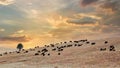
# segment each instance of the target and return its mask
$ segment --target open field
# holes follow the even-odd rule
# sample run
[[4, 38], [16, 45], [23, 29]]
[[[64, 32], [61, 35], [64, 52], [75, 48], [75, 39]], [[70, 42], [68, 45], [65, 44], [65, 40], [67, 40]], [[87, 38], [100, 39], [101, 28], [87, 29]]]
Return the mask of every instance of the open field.
[[[12, 52], [10, 55], [9, 53], [5, 55], [0, 56], [0, 68], [120, 68], [120, 38], [116, 38], [118, 37], [114, 38], [109, 38], [98, 40], [86, 40], [90, 42], [91, 43], [81, 42], [70, 42], [59, 44], [55, 44], [52, 48], [51, 46], [47, 47], [35, 47], [37, 48], [21, 51], [20, 53]], [[60, 48], [64, 50], [59, 51], [55, 50], [53, 51], [52, 49], [63, 46], [67, 46], [68, 45], [73, 45], [69, 47]], [[45, 56], [43, 56], [42, 57], [41, 52], [43, 49], [47, 49], [49, 51], [45, 52]], [[109, 51], [110, 44], [111, 46], [112, 44], [115, 48], [115, 51]], [[100, 51], [100, 48], [106, 48], [106, 50], [102, 51]], [[107, 39], [108, 43], [106, 44], [104, 43]], [[90, 44], [94, 42], [96, 43], [93, 45]], [[78, 46], [78, 44], [83, 44], [80, 46]], [[40, 53], [37, 52], [40, 51]], [[34, 54], [37, 53], [36, 55]], [[76, 43], [76, 47], [75, 45]], [[29, 52], [26, 52], [27, 51]]]

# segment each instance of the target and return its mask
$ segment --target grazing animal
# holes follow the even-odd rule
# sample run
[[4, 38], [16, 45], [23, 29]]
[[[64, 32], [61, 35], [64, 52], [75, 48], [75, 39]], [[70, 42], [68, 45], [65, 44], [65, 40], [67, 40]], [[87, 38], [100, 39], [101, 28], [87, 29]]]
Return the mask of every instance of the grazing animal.
[[74, 41], [75, 43], [79, 43], [79, 41]]
[[30, 49], [32, 48], [28, 49], [31, 51], [35, 51], [35, 49]]
[[91, 45], [95, 45], [97, 43], [92, 42], [94, 43], [91, 43]]
[[109, 50], [111, 51], [115, 51], [115, 47], [112, 45], [111, 45]]
[[7, 55], [9, 53], [5, 52], [4, 55]]
[[66, 44], [65, 46], [62, 47], [66, 48]]
[[45, 56], [45, 53], [41, 53], [41, 55]]
[[40, 53], [40, 51], [37, 52]]
[[72, 47], [72, 45], [67, 45], [67, 47]]
[[87, 41], [86, 44], [87, 44], [91, 43]]
[[36, 46], [35, 49], [40, 47], [38, 46]]
[[12, 52], [9, 52], [10, 55]]
[[79, 40], [79, 42], [83, 42], [87, 41], [87, 39], [85, 40]]
[[25, 51], [25, 49], [22, 49], [22, 51]]
[[41, 50], [43, 51], [41, 52], [47, 52], [49, 51], [45, 48]]
[[60, 48], [64, 48], [64, 46], [60, 46], [62, 47], [58, 47]]
[[106, 44], [109, 42], [107, 41], [103, 42]]
[[1, 54], [0, 54], [1, 57], [3, 55]]
[[54, 48], [54, 44], [50, 44], [52, 48], [53, 46]]
[[63, 51], [63, 49], [62, 48], [58, 48], [58, 51]]
[[58, 55], [61, 55], [59, 52]]
[[77, 44], [73, 45], [76, 46], [77, 46]]
[[51, 50], [54, 51], [57, 49], [55, 48], [53, 49]]
[[100, 51], [106, 51], [106, 48], [100, 48]]
[[19, 51], [17, 51], [17, 54], [21, 52]]
[[46, 47], [47, 47], [47, 45], [43, 45]]
[[50, 53], [47, 55], [50, 56]]
[[39, 55], [39, 53], [35, 53], [35, 56]]
[[82, 44], [78, 44], [78, 47], [84, 45]]
[[68, 42], [63, 42], [66, 44]]
[[23, 52], [26, 53], [28, 53], [28, 51]]
[[45, 47], [51, 47], [49, 45], [45, 45]]

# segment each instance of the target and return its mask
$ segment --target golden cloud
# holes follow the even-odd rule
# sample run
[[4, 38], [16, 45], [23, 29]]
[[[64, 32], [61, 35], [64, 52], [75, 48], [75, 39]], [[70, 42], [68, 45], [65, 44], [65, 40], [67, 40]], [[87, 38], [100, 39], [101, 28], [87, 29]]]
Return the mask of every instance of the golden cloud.
[[0, 4], [3, 5], [7, 5], [15, 3], [14, 2], [14, 0], [0, 0]]

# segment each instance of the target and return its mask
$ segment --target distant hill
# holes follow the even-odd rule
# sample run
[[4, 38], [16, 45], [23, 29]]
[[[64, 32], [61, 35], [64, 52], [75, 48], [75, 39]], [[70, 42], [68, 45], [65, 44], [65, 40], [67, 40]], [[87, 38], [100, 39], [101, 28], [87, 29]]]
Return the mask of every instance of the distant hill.
[[[108, 38], [97, 40], [88, 40], [84, 42], [79, 40], [75, 41], [71, 41], [65, 42], [54, 44], [47, 45], [44, 47], [39, 47], [39, 46], [32, 49], [24, 50], [19, 53], [20, 52], [14, 52], [10, 54], [4, 55], [0, 57], [0, 68], [7, 68], [9, 65], [9, 68], [120, 68], [120, 38], [116, 37], [112, 37], [114, 38]], [[115, 47], [115, 51], [109, 51], [111, 45]], [[101, 51], [99, 50], [102, 48], [106, 48], [105, 50]], [[43, 57], [43, 51], [45, 55]], [[104, 42], [107, 41], [107, 43]], [[95, 44], [92, 44], [93, 43]]]

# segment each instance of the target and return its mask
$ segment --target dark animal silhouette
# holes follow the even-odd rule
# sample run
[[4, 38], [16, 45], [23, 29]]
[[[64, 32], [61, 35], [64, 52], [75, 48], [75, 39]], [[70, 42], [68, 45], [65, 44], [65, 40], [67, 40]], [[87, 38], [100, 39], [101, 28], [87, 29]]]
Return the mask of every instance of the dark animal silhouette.
[[35, 53], [35, 56], [39, 55], [39, 53]]
[[45, 56], [45, 53], [41, 53], [42, 56]]
[[67, 45], [67, 47], [72, 47], [72, 45]]
[[66, 48], [66, 44], [65, 46], [62, 47]]
[[68, 42], [63, 42], [66, 44]]
[[47, 55], [50, 56], [50, 53]]
[[94, 43], [91, 43], [91, 45], [95, 45], [97, 43], [92, 42]]
[[100, 48], [100, 51], [106, 51], [106, 48]]
[[47, 47], [47, 45], [43, 45], [46, 47]]
[[45, 48], [41, 50], [43, 51], [41, 52], [47, 52], [49, 51]]
[[49, 45], [45, 45], [45, 47], [51, 47]]
[[22, 51], [25, 51], [25, 49], [22, 49]]
[[91, 42], [87, 41], [86, 44], [89, 44]]
[[109, 42], [107, 41], [103, 42], [106, 44]]
[[84, 45], [82, 44], [78, 44], [78, 47]]
[[79, 41], [74, 41], [75, 43], [79, 43]]
[[73, 45], [76, 46], [77, 46], [77, 44]]
[[1, 57], [3, 55], [1, 54], [0, 54]]
[[16, 52], [17, 54], [21, 52], [19, 51]]
[[56, 51], [56, 48], [55, 48], [53, 49], [52, 50], [52, 51]]
[[12, 52], [9, 52], [10, 55]]
[[58, 55], [61, 55], [59, 52]]
[[53, 46], [54, 48], [54, 44], [50, 44], [52, 48]]
[[23, 52], [26, 53], [28, 53], [28, 51]]
[[86, 39], [84, 40], [79, 40], [79, 42], [86, 42], [88, 40]]
[[109, 51], [115, 51], [115, 47], [112, 45], [111, 44]]
[[39, 54], [41, 51], [38, 51]]
[[62, 48], [58, 48], [58, 51], [63, 51], [63, 49]]

